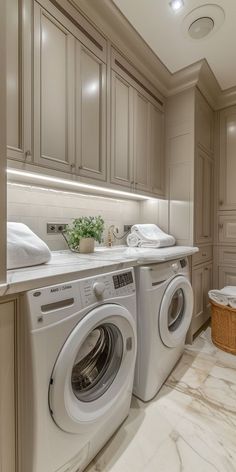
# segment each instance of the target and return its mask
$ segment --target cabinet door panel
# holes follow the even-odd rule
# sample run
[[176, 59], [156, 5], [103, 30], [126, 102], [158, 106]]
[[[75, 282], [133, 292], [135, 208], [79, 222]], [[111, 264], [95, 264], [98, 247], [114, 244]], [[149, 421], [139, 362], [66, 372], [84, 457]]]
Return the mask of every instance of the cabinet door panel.
[[226, 286], [235, 286], [236, 284], [236, 268], [234, 267], [219, 267], [219, 289], [220, 289]]
[[200, 92], [196, 91], [196, 135], [197, 143], [201, 145], [208, 153], [213, 153], [214, 139], [214, 114], [212, 110]]
[[209, 290], [213, 289], [212, 288], [213, 280], [213, 266], [214, 265], [210, 264], [204, 267], [204, 287], [203, 291], [204, 303], [204, 309], [205, 311], [210, 309], [210, 304], [208, 294]]
[[39, 164], [59, 170], [70, 171], [74, 156], [73, 130], [74, 102], [74, 38], [52, 17], [37, 5], [35, 5], [35, 159]]
[[220, 215], [219, 218], [218, 229], [219, 227], [219, 242], [222, 243], [236, 243], [236, 217], [235, 213], [231, 213], [228, 215]]
[[112, 151], [111, 160], [111, 181], [121, 185], [130, 187], [133, 177], [133, 89], [124, 79], [117, 74], [113, 72], [112, 79], [112, 99], [111, 122], [112, 129], [111, 130], [111, 147]]
[[134, 120], [134, 145], [135, 167], [135, 184], [136, 188], [142, 190], [146, 190], [150, 189], [149, 179], [150, 153], [150, 143], [149, 139], [150, 121], [149, 102], [146, 97], [135, 91], [135, 97]]
[[236, 106], [234, 106], [221, 112], [220, 119], [220, 170], [219, 175], [220, 183], [219, 210], [230, 210], [236, 208], [236, 187], [235, 183], [236, 167], [236, 161], [235, 157], [236, 151]]
[[151, 112], [150, 121], [150, 175], [151, 191], [160, 195], [164, 193], [164, 152], [163, 145], [164, 137], [163, 114], [162, 112], [151, 104], [150, 105], [150, 114]]
[[194, 317], [198, 316], [203, 313], [204, 309], [204, 302], [203, 298], [204, 288], [204, 272], [203, 268], [197, 268], [199, 269], [194, 269], [192, 275], [192, 286], [194, 294], [194, 310], [193, 315]]
[[0, 435], [1, 439], [0, 444], [0, 471], [15, 472], [16, 470], [16, 446], [15, 442], [16, 434], [16, 423], [15, 419], [16, 415], [15, 400], [15, 376], [16, 372], [15, 363], [15, 301], [11, 301], [4, 303], [0, 303], [0, 383], [1, 387], [0, 394]]
[[8, 145], [7, 157], [19, 160], [25, 160], [27, 156], [30, 158], [32, 152], [31, 147], [31, 0], [12, 0], [7, 2], [6, 1], [7, 13], [6, 31], [7, 35], [7, 78], [6, 82], [7, 104], [7, 147]]
[[197, 243], [208, 242], [212, 241], [212, 220], [213, 208], [212, 201], [213, 179], [213, 166], [212, 162], [208, 157], [202, 150], [198, 149], [198, 152], [196, 160], [196, 193], [195, 191], [196, 199], [195, 222], [195, 239]]
[[77, 164], [79, 168], [79, 173], [82, 175], [95, 178], [101, 180], [105, 180], [106, 176], [106, 66], [95, 56], [77, 41], [76, 48], [77, 65], [76, 72], [77, 72], [76, 85], [77, 92], [76, 97], [77, 104], [76, 115], [76, 148]]

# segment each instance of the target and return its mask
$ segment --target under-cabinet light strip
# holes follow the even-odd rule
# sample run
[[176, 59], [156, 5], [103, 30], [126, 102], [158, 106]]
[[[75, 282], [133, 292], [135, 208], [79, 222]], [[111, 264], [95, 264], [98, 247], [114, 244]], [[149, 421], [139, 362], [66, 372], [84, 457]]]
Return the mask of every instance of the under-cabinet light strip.
[[48, 182], [72, 187], [80, 189], [91, 190], [97, 192], [107, 193], [107, 194], [116, 196], [117, 195], [122, 196], [128, 198], [146, 200], [154, 200], [154, 198], [149, 196], [119, 190], [102, 187], [94, 186], [96, 185], [86, 184], [81, 182], [68, 180], [39, 174], [31, 172], [24, 171], [12, 169], [7, 169], [7, 174], [23, 177], [30, 179], [37, 180], [43, 182]]

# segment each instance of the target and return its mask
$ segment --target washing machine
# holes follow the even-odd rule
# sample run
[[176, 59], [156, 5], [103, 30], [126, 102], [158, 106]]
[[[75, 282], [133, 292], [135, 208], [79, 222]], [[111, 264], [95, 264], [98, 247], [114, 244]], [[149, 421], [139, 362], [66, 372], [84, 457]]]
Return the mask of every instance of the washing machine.
[[147, 401], [151, 400], [157, 393], [183, 353], [186, 335], [192, 318], [193, 308], [193, 291], [190, 283], [189, 268], [187, 257], [182, 259], [158, 264], [143, 266], [136, 268], [137, 314], [138, 347], [135, 373], [134, 388], [134, 394], [142, 400]]
[[136, 328], [136, 293], [133, 269], [127, 269], [29, 291], [23, 296], [20, 325], [20, 355], [19, 376], [20, 416], [19, 420], [20, 458], [20, 472], [81, 472], [108, 440], [128, 415], [131, 401], [137, 345]]

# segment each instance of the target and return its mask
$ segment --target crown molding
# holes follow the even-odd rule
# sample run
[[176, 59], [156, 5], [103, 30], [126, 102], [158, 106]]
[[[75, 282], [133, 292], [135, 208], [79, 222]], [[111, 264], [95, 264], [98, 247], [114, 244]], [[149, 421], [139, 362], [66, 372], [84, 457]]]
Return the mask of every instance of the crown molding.
[[203, 59], [173, 74], [167, 68], [117, 7], [112, 0], [65, 0], [65, 7], [69, 3], [79, 10], [108, 41], [133, 65], [134, 65], [141, 74], [165, 97], [172, 96], [192, 87], [197, 86], [205, 97], [214, 110], [218, 110], [236, 104], [236, 87], [223, 91], [207, 61]]

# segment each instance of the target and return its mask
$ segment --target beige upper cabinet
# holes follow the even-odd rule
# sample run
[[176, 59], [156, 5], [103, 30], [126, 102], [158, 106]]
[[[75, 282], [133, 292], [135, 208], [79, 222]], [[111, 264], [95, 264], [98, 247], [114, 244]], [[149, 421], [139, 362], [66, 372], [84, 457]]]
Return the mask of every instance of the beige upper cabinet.
[[70, 172], [73, 166], [75, 156], [74, 135], [74, 117], [75, 113], [74, 96], [74, 76], [75, 39], [62, 25], [36, 3], [35, 4], [34, 43], [34, 76], [35, 80], [34, 95], [34, 117], [35, 121], [34, 134], [34, 156], [35, 162], [45, 167], [50, 167], [54, 169]]
[[234, 210], [236, 207], [236, 187], [235, 183], [236, 169], [236, 106], [233, 106], [220, 112], [220, 158], [219, 181], [219, 210]]
[[133, 144], [133, 97], [134, 91], [132, 86], [123, 78], [114, 71], [112, 73], [112, 80], [111, 115], [111, 182], [127, 187], [131, 186], [134, 180], [133, 167], [134, 153]]
[[212, 241], [213, 221], [212, 217], [213, 213], [212, 191], [213, 189], [213, 165], [212, 161], [206, 153], [199, 147], [196, 152], [197, 152], [195, 164], [196, 172], [195, 185], [196, 189], [195, 222], [195, 243], [207, 243]]
[[139, 92], [135, 91], [134, 100], [134, 154], [135, 158], [134, 162], [135, 170], [135, 187], [137, 190], [146, 191], [150, 190], [149, 178], [150, 172], [150, 119], [149, 102], [147, 98]]
[[205, 99], [200, 92], [196, 89], [196, 106], [195, 110], [196, 126], [196, 144], [201, 146], [208, 154], [213, 154], [214, 150], [214, 114], [212, 110]]
[[7, 36], [7, 133], [7, 157], [19, 160], [25, 160], [30, 161], [32, 152], [31, 145], [31, 48], [31, 6], [32, 4], [30, 0], [11, 0], [6, 2], [7, 12], [6, 34]]
[[140, 191], [162, 196], [164, 192], [164, 180], [163, 176], [164, 160], [164, 152], [163, 148], [164, 136], [164, 115], [162, 111], [154, 105], [153, 100], [149, 99], [147, 93], [136, 89], [126, 78], [114, 71], [113, 70], [112, 75], [111, 125], [111, 182]]
[[102, 180], [106, 180], [106, 65], [84, 46], [78, 41], [76, 41], [76, 164], [78, 173], [84, 176]]

